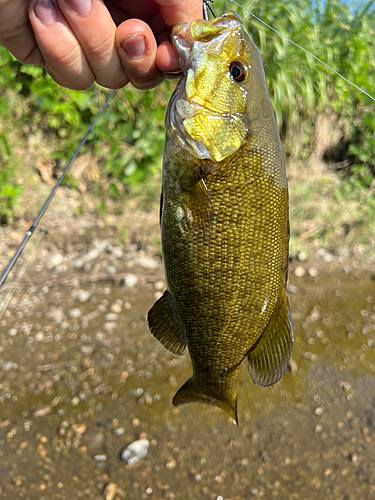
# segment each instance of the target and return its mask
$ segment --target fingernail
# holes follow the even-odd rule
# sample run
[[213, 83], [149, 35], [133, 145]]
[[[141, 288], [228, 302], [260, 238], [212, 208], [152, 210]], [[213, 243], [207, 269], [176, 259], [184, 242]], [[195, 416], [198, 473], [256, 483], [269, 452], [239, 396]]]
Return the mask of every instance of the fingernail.
[[146, 40], [144, 35], [132, 35], [125, 38], [120, 44], [122, 48], [126, 53], [129, 57], [136, 58], [143, 56], [146, 50]]
[[44, 25], [49, 26], [55, 23], [57, 19], [57, 10], [55, 5], [52, 1], [48, 0], [38, 0], [34, 6], [34, 12], [36, 16]]
[[92, 5], [92, 0], [65, 0], [67, 4], [73, 12], [74, 12], [80, 16], [86, 16], [90, 13]]

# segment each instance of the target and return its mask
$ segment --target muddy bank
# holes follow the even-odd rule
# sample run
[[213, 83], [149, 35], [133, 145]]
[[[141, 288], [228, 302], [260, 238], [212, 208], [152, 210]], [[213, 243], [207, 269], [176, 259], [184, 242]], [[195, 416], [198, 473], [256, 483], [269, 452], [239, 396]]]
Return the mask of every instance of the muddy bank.
[[[42, 244], [0, 322], [0, 498], [51, 499], [197, 499], [237, 500], [257, 498], [348, 500], [375, 498], [375, 283], [371, 272], [362, 270], [353, 263], [329, 259], [291, 264], [289, 295], [296, 339], [290, 369], [279, 384], [267, 389], [254, 387], [244, 365], [238, 389], [239, 426], [235, 427], [223, 411], [201, 405], [187, 405], [176, 409], [171, 404], [172, 396], [191, 374], [189, 357], [177, 358], [170, 354], [151, 337], [145, 319], [146, 312], [164, 289], [164, 277], [160, 259], [143, 237], [122, 245], [117, 238], [119, 229], [114, 226], [99, 226], [86, 217], [67, 232], [54, 226], [53, 236]], [[139, 439], [147, 440], [146, 455], [132, 465], [121, 460], [120, 455], [126, 446]], [[144, 215], [139, 224], [147, 234], [155, 222]]]

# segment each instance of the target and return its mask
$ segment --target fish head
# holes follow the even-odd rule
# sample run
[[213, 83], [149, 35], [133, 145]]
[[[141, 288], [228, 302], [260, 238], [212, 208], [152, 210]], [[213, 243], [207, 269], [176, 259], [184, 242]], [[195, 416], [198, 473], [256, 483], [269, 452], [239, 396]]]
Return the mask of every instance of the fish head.
[[183, 148], [188, 150], [194, 157], [219, 162], [230, 156], [243, 146], [247, 140], [250, 128], [249, 103], [257, 91], [257, 85], [265, 86], [263, 70], [258, 50], [244, 30], [239, 16], [232, 10], [223, 15], [210, 21], [199, 20], [175, 26], [171, 33], [172, 42], [179, 57], [179, 62], [184, 75], [173, 96], [166, 122], [170, 132]]

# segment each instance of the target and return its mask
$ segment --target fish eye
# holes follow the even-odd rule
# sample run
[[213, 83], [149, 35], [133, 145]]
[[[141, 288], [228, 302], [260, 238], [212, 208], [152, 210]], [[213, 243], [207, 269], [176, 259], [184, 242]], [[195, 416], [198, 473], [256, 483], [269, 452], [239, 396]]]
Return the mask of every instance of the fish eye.
[[245, 68], [242, 63], [238, 61], [233, 61], [230, 65], [229, 69], [231, 77], [237, 82], [241, 82], [244, 81], [247, 76], [247, 72]]

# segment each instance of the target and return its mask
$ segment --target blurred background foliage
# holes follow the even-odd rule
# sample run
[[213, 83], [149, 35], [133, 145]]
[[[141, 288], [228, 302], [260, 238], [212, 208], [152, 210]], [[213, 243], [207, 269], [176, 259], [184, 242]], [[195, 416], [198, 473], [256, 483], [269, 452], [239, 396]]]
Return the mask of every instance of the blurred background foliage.
[[[375, 236], [375, 103], [304, 52], [256, 20], [251, 15], [227, 0], [216, 0], [213, 7], [216, 16], [232, 8], [241, 15], [247, 30], [259, 48], [264, 64], [270, 96], [281, 135], [291, 184], [292, 255], [309, 251], [308, 243], [338, 252], [344, 245], [355, 246], [362, 252], [372, 246]], [[95, 86], [84, 92], [72, 91], [57, 86], [46, 74], [42, 68], [25, 66], [15, 61], [8, 52], [0, 47], [0, 223], [4, 224], [12, 221], [22, 189], [20, 170], [33, 168], [32, 159], [51, 162], [53, 178], [58, 176], [104, 101], [108, 91]], [[155, 90], [140, 92], [129, 86], [117, 92], [84, 149], [97, 166], [98, 174], [89, 184], [89, 188], [98, 199], [97, 208], [106, 211], [106, 199], [116, 200], [119, 204], [131, 193], [149, 190], [153, 193], [160, 188], [154, 176], [160, 171], [164, 140], [164, 112], [175, 83], [166, 82]], [[241, 4], [281, 33], [317, 56], [354, 83], [373, 95], [375, 87], [375, 2], [352, 2], [303, 0], [265, 0], [254, 2], [239, 0]], [[75, 189], [77, 185], [72, 174], [67, 180], [68, 187]]]

